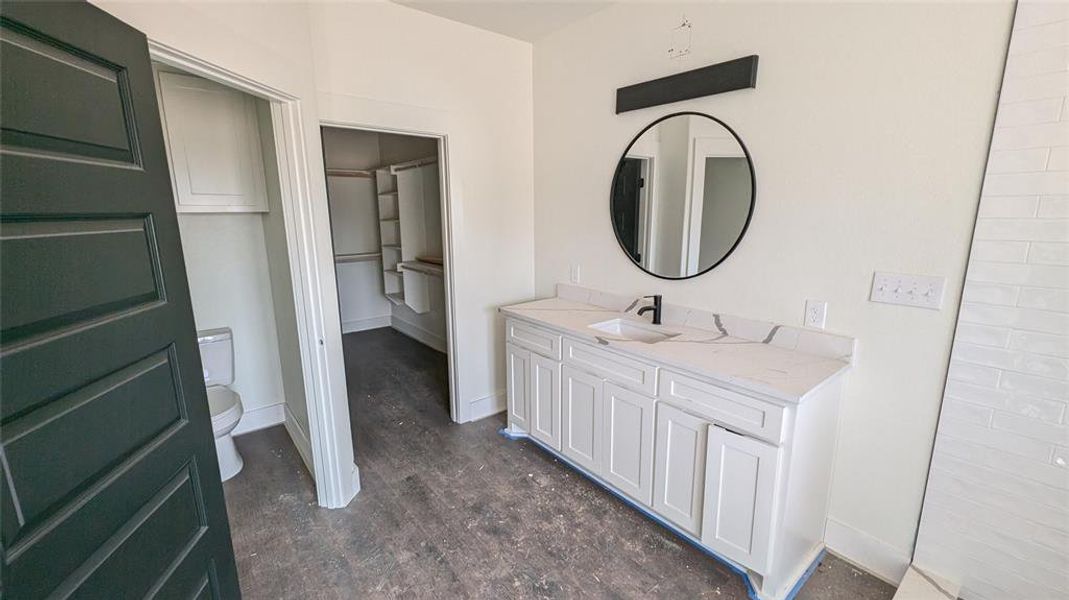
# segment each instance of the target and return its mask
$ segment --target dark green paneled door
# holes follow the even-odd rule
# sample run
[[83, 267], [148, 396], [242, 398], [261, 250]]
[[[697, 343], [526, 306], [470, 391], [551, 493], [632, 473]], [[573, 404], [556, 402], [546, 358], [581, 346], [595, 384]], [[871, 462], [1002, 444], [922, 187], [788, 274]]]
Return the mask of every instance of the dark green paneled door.
[[0, 514], [2, 534], [2, 596], [14, 600], [38, 598], [236, 598], [239, 591], [171, 191], [145, 36], [89, 4], [19, 3], [0, 3], [0, 416]]

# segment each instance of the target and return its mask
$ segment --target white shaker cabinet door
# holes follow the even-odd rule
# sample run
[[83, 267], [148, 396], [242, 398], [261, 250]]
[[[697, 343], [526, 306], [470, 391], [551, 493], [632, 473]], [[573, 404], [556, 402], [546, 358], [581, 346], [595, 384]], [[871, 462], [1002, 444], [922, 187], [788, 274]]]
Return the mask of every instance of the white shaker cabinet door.
[[776, 481], [780, 449], [748, 437], [731, 432], [716, 426], [709, 426], [704, 513], [701, 538], [702, 543], [728, 558], [759, 573], [765, 573], [768, 566], [772, 518], [776, 489]]
[[604, 382], [600, 378], [564, 365], [562, 369], [562, 451], [565, 456], [592, 472], [600, 474], [603, 441], [602, 394]]
[[657, 407], [655, 442], [654, 495], [653, 507], [661, 515], [693, 535], [699, 535], [702, 519], [706, 453], [706, 440], [709, 422], [684, 412], [660, 401]]
[[530, 357], [529, 384], [529, 434], [559, 451], [561, 447], [561, 410], [560, 363], [531, 352]]
[[514, 429], [529, 431], [529, 391], [528, 378], [530, 373], [531, 353], [527, 350], [519, 348], [511, 344], [506, 343], [508, 423]]
[[161, 110], [175, 189], [177, 212], [267, 212], [264, 169], [255, 101], [252, 97], [230, 88], [204, 79], [170, 72], [159, 72]]
[[651, 505], [653, 489], [654, 415], [654, 400], [610, 383], [604, 383], [603, 405], [605, 447], [602, 474], [607, 481], [635, 499], [647, 505]]

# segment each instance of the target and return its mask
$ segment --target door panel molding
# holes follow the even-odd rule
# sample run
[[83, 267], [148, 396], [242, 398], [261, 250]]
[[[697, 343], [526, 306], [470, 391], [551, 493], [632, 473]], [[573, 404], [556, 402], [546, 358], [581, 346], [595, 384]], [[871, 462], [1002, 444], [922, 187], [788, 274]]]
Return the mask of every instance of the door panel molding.
[[[5, 63], [2, 81], [4, 88], [10, 90], [19, 71], [34, 72], [36, 77], [18, 81], [20, 102], [3, 102], [0, 137], [6, 152], [16, 152], [29, 156], [65, 158], [112, 166], [142, 167], [141, 153], [133, 112], [130, 85], [125, 69], [107, 60], [9, 19], [0, 20], [0, 41]], [[78, 78], [71, 89], [55, 90], [55, 83], [63, 81], [63, 75]]]

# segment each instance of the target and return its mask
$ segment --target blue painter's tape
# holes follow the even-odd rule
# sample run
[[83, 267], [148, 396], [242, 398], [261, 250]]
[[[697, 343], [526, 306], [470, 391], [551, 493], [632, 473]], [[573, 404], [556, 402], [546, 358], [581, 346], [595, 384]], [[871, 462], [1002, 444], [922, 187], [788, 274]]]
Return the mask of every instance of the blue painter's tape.
[[528, 439], [529, 435], [525, 433], [519, 432], [513, 432], [508, 430], [508, 428], [501, 428], [498, 432], [499, 434], [508, 439], [513, 440]]
[[[609, 486], [584, 468], [572, 462], [527, 433], [510, 431], [506, 428], [501, 428], [498, 433], [507, 439], [514, 440], [527, 439], [539, 448], [614, 496], [632, 508], [668, 530], [704, 554], [719, 562], [741, 577], [747, 588], [747, 594], [750, 600], [761, 600], [744, 568], [721, 556], [704, 546], [695, 538], [640, 503]], [[784, 600], [793, 600], [820, 564], [826, 553], [822, 550], [791, 589]]]

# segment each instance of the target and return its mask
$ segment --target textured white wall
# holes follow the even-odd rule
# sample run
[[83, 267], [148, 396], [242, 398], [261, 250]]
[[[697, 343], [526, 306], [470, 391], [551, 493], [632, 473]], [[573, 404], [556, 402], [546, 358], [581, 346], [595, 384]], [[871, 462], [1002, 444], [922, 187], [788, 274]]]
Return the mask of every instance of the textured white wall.
[[957, 328], [915, 557], [917, 566], [963, 585], [961, 596], [967, 600], [1015, 598], [1069, 599], [1069, 339], [1069, 4], [1022, 2], [1017, 11]]
[[[569, 280], [569, 265], [580, 264], [584, 285], [630, 294], [664, 293], [666, 301], [800, 326], [807, 297], [829, 301], [828, 331], [856, 336], [860, 347], [843, 402], [828, 535], [830, 546], [891, 580], [900, 577], [911, 555], [945, 376], [953, 328], [1013, 10], [1011, 1], [978, 3], [617, 3], [535, 43], [535, 233], [537, 293], [550, 296], [556, 282]], [[634, 134], [656, 118], [682, 109], [711, 113], [737, 130], [754, 157], [758, 190], [754, 218], [740, 246], [724, 264], [701, 278], [678, 282], [658, 280], [635, 269], [614, 240], [608, 212], [610, 182], [617, 159]], [[749, 54], [761, 56], [757, 88], [617, 115], [613, 112], [615, 88]], [[867, 301], [875, 270], [947, 276], [947, 301], [940, 312]], [[694, 25], [690, 58], [676, 62], [666, 57], [670, 34], [684, 12]]]

